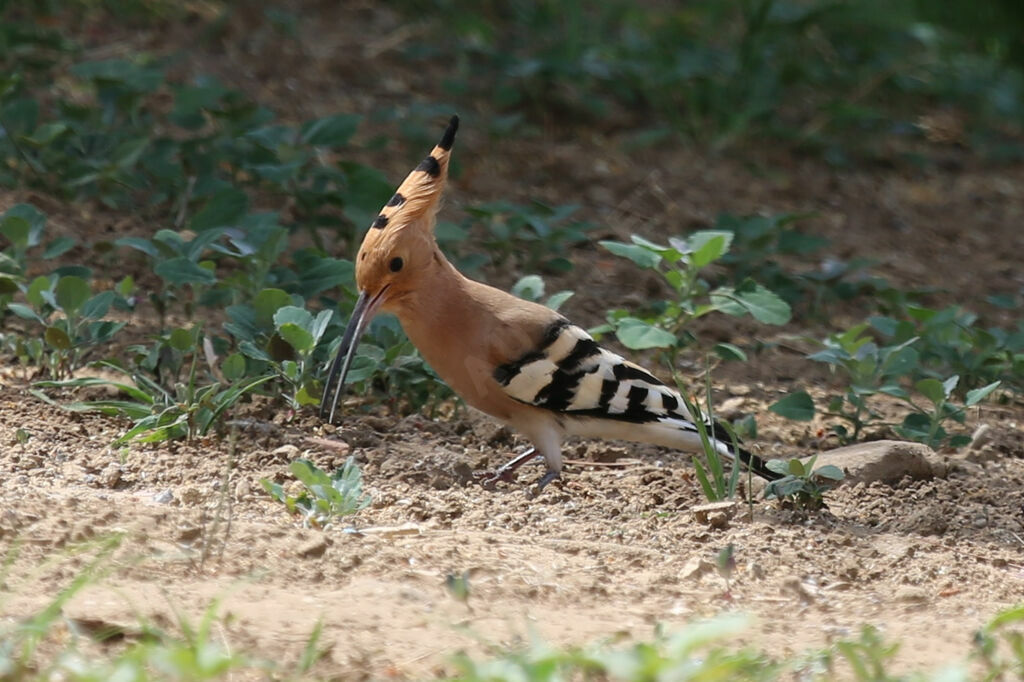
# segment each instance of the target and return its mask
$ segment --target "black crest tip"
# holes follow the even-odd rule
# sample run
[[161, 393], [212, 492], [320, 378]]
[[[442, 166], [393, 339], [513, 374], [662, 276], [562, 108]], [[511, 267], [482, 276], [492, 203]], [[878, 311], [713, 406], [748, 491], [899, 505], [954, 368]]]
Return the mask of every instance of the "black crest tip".
[[442, 150], [450, 150], [453, 144], [455, 136], [459, 126], [459, 118], [457, 115], [453, 115], [450, 120], [448, 125], [438, 145]]

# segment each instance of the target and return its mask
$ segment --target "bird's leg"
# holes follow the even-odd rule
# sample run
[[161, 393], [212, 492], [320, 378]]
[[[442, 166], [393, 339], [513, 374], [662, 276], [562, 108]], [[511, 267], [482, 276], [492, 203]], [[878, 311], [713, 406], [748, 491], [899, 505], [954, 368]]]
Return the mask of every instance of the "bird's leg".
[[552, 469], [548, 469], [544, 476], [535, 484], [535, 488], [531, 491], [531, 496], [537, 496], [551, 482], [560, 477], [560, 472]]
[[541, 456], [533, 446], [506, 463], [493, 472], [479, 471], [479, 476], [482, 480], [482, 484], [486, 487], [493, 487], [497, 482], [502, 481], [510, 482], [515, 480], [515, 472], [524, 464], [533, 459]]

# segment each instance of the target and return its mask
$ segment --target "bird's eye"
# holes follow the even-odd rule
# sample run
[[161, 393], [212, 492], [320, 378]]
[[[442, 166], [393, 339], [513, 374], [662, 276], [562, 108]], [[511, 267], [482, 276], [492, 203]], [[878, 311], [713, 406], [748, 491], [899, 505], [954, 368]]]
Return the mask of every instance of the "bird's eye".
[[392, 272], [397, 272], [401, 270], [404, 264], [403, 259], [399, 257], [395, 257], [389, 262], [389, 267]]

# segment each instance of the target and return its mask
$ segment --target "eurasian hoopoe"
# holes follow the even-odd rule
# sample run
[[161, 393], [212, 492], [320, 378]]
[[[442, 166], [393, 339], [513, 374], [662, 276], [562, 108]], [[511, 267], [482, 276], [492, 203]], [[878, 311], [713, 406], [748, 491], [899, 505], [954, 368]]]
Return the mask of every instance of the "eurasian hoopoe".
[[[450, 154], [459, 121], [454, 115], [437, 146], [409, 175], [374, 220], [363, 241], [357, 257], [355, 273], [359, 296], [326, 382], [320, 413], [332, 422], [350, 363], [367, 324], [379, 310], [395, 313], [407, 335], [430, 366], [465, 402], [513, 427], [530, 439], [535, 447], [498, 469], [494, 481], [540, 453], [548, 468], [537, 489], [558, 477], [562, 467], [561, 444], [568, 435], [644, 442], [691, 451], [701, 451], [699, 433], [678, 392], [641, 367], [599, 346], [587, 332], [550, 309], [465, 277], [445, 258], [434, 238], [435, 213], [446, 181]], [[718, 423], [710, 423], [708, 433], [719, 453], [733, 458], [732, 440]], [[759, 458], [740, 448], [735, 454], [760, 477], [777, 478]]]

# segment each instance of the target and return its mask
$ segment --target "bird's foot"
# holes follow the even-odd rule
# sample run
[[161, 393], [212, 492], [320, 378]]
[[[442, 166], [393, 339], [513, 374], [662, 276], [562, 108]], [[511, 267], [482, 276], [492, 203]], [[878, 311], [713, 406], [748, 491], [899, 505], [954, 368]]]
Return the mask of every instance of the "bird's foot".
[[484, 487], [489, 489], [494, 487], [499, 482], [512, 482], [516, 480], [516, 472], [525, 463], [540, 456], [533, 447], [521, 454], [517, 456], [503, 465], [493, 472], [487, 471], [474, 472], [474, 477], [478, 479]]
[[477, 471], [473, 472], [473, 477], [479, 480], [483, 488], [492, 489], [496, 486], [498, 482], [512, 482], [516, 480], [517, 474], [515, 469], [504, 466], [492, 471]]
[[553, 481], [560, 478], [560, 471], [548, 470], [543, 477], [530, 487], [528, 494], [529, 498], [534, 498], [538, 496], [547, 485]]

